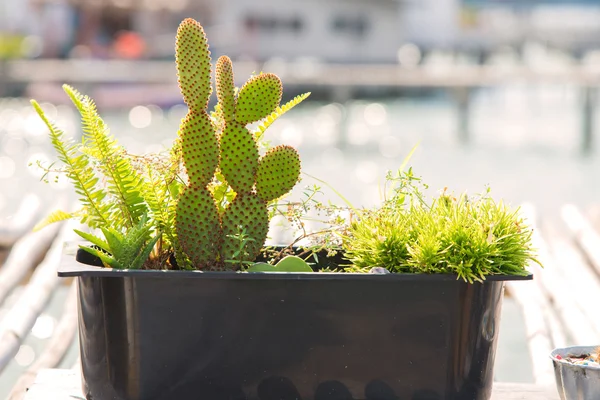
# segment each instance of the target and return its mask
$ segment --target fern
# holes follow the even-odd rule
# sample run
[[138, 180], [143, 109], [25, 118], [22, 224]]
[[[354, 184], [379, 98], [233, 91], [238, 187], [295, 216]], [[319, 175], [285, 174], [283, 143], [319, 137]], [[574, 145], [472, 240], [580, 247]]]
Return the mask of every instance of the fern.
[[127, 227], [132, 227], [138, 223], [142, 215], [147, 212], [147, 207], [141, 194], [143, 179], [134, 169], [124, 151], [110, 134], [108, 128], [98, 113], [94, 101], [87, 96], [81, 95], [78, 91], [67, 85], [63, 85], [64, 90], [81, 113], [84, 136], [83, 140], [86, 153], [98, 161], [97, 164], [102, 173], [107, 177], [108, 190], [115, 198], [120, 214], [115, 216]]
[[79, 215], [79, 212], [70, 213], [60, 210], [56, 210], [51, 213], [47, 216], [41, 221], [34, 226], [33, 231], [38, 231], [47, 226], [54, 223], [59, 222], [73, 218]]
[[30, 101], [37, 113], [49, 129], [51, 142], [57, 153], [59, 160], [65, 164], [65, 173], [74, 185], [75, 191], [79, 196], [79, 200], [83, 206], [83, 211], [81, 214], [81, 222], [93, 228], [107, 224], [109, 219], [109, 207], [103, 203], [106, 193], [97, 187], [98, 179], [95, 175], [94, 170], [87, 155], [83, 154], [76, 155], [79, 149], [78, 145], [66, 140], [62, 131], [56, 127], [56, 125], [49, 120], [40, 106], [34, 99]]
[[167, 188], [160, 173], [154, 173], [151, 166], [147, 166], [146, 171], [147, 175], [143, 185], [143, 194], [149, 209], [155, 221], [158, 228], [165, 231], [166, 236], [170, 236], [171, 229], [168, 225], [168, 217], [167, 213], [168, 207], [168, 195]]
[[311, 93], [309, 92], [297, 96], [282, 106], [277, 107], [276, 110], [263, 120], [261, 124], [256, 129], [253, 134], [256, 140], [259, 141], [262, 137], [267, 128], [274, 123], [277, 119], [309, 97]]

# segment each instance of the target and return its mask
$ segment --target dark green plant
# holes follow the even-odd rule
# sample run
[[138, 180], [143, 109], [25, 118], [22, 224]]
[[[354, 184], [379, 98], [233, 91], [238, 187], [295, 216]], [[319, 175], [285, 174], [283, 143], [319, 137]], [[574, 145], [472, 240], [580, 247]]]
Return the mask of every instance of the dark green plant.
[[454, 274], [468, 282], [483, 281], [487, 275], [528, 275], [526, 268], [529, 262], [537, 262], [531, 243], [532, 232], [518, 214], [519, 210], [511, 210], [501, 202], [497, 203], [489, 196], [489, 190], [481, 196], [470, 198], [463, 194], [457, 198], [445, 191], [430, 202], [426, 201], [418, 185], [419, 181], [409, 170], [394, 177], [388, 175], [388, 180], [398, 182], [394, 195], [379, 208], [372, 210], [365, 210], [360, 218], [351, 223], [343, 244], [345, 255], [352, 264], [346, 270], [350, 272], [366, 272], [375, 267], [383, 267], [394, 273]]

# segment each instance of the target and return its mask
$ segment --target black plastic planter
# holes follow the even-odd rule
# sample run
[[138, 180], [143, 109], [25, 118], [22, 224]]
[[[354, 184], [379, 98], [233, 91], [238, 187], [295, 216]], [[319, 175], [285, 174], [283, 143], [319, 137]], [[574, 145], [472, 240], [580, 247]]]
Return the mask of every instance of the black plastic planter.
[[118, 271], [77, 263], [73, 256], [67, 256], [58, 275], [79, 278], [79, 331], [84, 390], [88, 399], [101, 400], [360, 400], [479, 400], [490, 399], [504, 280], [529, 280], [533, 277], [492, 276], [483, 283], [467, 284], [453, 276], [427, 275], [304, 273], [259, 274], [141, 271]]

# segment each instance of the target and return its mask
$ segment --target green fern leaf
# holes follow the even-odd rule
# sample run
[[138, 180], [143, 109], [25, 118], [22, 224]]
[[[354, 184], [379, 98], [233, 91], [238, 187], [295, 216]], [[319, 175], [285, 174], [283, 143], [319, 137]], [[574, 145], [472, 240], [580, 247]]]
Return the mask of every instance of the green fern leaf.
[[134, 169], [124, 150], [109, 133], [109, 129], [98, 113], [94, 101], [90, 98], [81, 94], [76, 90], [68, 85], [62, 86], [80, 112], [82, 121], [84, 150], [86, 154], [97, 160], [97, 165], [101, 172], [106, 176], [108, 189], [116, 202], [118, 212], [113, 214], [116, 224], [131, 227], [137, 224], [143, 214], [148, 210], [141, 193], [143, 180], [139, 173]]
[[91, 227], [94, 228], [108, 223], [109, 206], [102, 204], [106, 194], [96, 186], [98, 179], [88, 157], [85, 154], [75, 155], [79, 149], [77, 145], [66, 140], [62, 131], [48, 119], [41, 107], [34, 99], [30, 101], [37, 113], [49, 129], [51, 142], [58, 155], [59, 160], [65, 164], [65, 171], [67, 176], [74, 186], [76, 192], [83, 207], [81, 215], [81, 222], [87, 224]]
[[311, 93], [309, 92], [297, 96], [282, 106], [278, 106], [273, 113], [266, 117], [253, 133], [256, 140], [260, 140], [264, 134], [267, 128], [274, 123], [277, 119], [309, 97]]
[[61, 210], [56, 210], [51, 213], [33, 227], [33, 232], [38, 231], [47, 226], [51, 224], [59, 222], [73, 218], [77, 216], [77, 213], [68, 213]]

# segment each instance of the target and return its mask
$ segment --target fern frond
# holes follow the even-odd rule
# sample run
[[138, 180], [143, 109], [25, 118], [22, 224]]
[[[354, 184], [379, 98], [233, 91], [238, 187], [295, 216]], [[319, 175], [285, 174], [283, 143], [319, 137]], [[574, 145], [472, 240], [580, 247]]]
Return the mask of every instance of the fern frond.
[[143, 194], [150, 211], [158, 226], [164, 226], [167, 221], [167, 194], [166, 185], [162, 182], [162, 178], [156, 174], [150, 166], [147, 166], [147, 180], [144, 181], [143, 188]]
[[141, 217], [147, 210], [144, 199], [141, 195], [142, 178], [133, 167], [124, 150], [109, 133], [109, 129], [98, 113], [94, 101], [89, 97], [81, 94], [69, 85], [62, 86], [80, 112], [82, 120], [84, 146], [87, 154], [91, 156], [98, 161], [97, 166], [107, 178], [109, 192], [115, 197], [120, 214], [115, 217], [120, 218], [122, 223], [127, 227], [131, 227], [137, 224]]
[[61, 210], [57, 210], [52, 212], [41, 221], [34, 226], [33, 229], [34, 232], [38, 231], [45, 227], [49, 225], [76, 217], [79, 214], [75, 212], [73, 213], [68, 213]]
[[273, 113], [266, 117], [253, 133], [254, 136], [257, 141], [261, 139], [265, 132], [268, 127], [274, 123], [277, 119], [309, 97], [311, 93], [309, 92], [297, 96], [282, 106], [277, 107]]
[[88, 157], [85, 154], [75, 155], [79, 149], [77, 145], [65, 139], [64, 134], [56, 125], [49, 120], [40, 106], [34, 99], [30, 101], [37, 113], [49, 129], [51, 142], [58, 155], [59, 160], [66, 165], [65, 171], [67, 176], [73, 184], [80, 201], [84, 208], [81, 222], [88, 225], [93, 228], [107, 224], [108, 218], [109, 207], [103, 203], [106, 193], [97, 187], [98, 179]]

